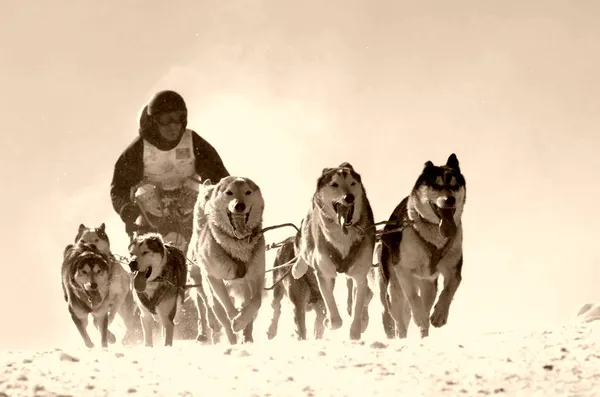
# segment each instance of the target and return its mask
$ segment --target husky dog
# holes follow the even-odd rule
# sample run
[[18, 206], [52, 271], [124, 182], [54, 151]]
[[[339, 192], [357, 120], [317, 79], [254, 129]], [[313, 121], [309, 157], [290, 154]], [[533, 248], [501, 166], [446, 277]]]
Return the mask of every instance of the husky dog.
[[[127, 277], [127, 273], [120, 263], [116, 261], [111, 251], [110, 244], [110, 240], [106, 232], [106, 228], [104, 222], [98, 227], [88, 227], [84, 224], [80, 224], [74, 240], [75, 243], [86, 243], [94, 246], [99, 250], [108, 255], [111, 260], [116, 263], [113, 271], [119, 280], [122, 278]], [[131, 343], [141, 335], [141, 326], [139, 319], [135, 312], [136, 308], [133, 299], [131, 290], [128, 283], [128, 287], [125, 298], [120, 306], [115, 308], [118, 312], [126, 328], [126, 332], [121, 343], [126, 344]], [[113, 333], [108, 330], [108, 339], [109, 343], [115, 343], [116, 339]], [[110, 323], [111, 324], [116, 314], [111, 312], [109, 315]], [[72, 245], [68, 245], [65, 249], [65, 254]], [[94, 318], [94, 325], [98, 328], [95, 316]]]
[[173, 346], [174, 320], [178, 307], [183, 301], [187, 275], [186, 258], [180, 249], [164, 241], [161, 234], [151, 232], [133, 237], [129, 247], [131, 259], [129, 265], [130, 269], [134, 274], [134, 287], [135, 291], [134, 298], [141, 312], [143, 330], [145, 346], [153, 347], [152, 327], [156, 315], [162, 326], [164, 342], [164, 346]]
[[[466, 181], [460, 169], [457, 157], [454, 153], [449, 156], [445, 165], [436, 167], [431, 161], [427, 161], [410, 194], [394, 209], [384, 230], [389, 232], [400, 227], [401, 231], [382, 235], [381, 267], [384, 285], [387, 289], [390, 314], [396, 322], [398, 336], [405, 339], [411, 315], [420, 331], [421, 337], [428, 337], [430, 322], [435, 327], [441, 327], [447, 323], [450, 306], [454, 296], [460, 284], [463, 259], [462, 245], [463, 233], [461, 219], [466, 199]], [[428, 318], [437, 295], [437, 281], [440, 274], [443, 275], [443, 288], [432, 315]]]
[[[188, 271], [189, 283], [197, 285], [189, 293], [195, 304], [197, 310], [198, 326], [198, 332], [196, 340], [203, 343], [209, 340], [207, 333], [209, 329], [220, 330], [220, 325], [217, 321], [212, 310], [207, 310], [208, 300], [204, 286], [203, 278], [199, 266], [194, 265], [199, 259], [197, 254], [198, 246], [198, 233], [206, 222], [206, 217], [204, 211], [207, 202], [212, 194], [215, 187], [210, 179], [206, 179], [199, 187], [199, 191], [193, 213], [193, 230], [187, 252], [187, 256], [191, 263], [188, 267]], [[213, 343], [217, 343], [218, 332], [211, 335]]]
[[[250, 178], [231, 176], [223, 178], [217, 183], [205, 205], [205, 223], [198, 226], [197, 241], [192, 241], [197, 251], [198, 265], [206, 281], [208, 302], [214, 314], [223, 327], [230, 344], [238, 343], [236, 333], [243, 331], [243, 342], [252, 342], [252, 330], [253, 322], [262, 303], [263, 291], [265, 279], [265, 241], [261, 231], [264, 208], [264, 202], [260, 188]], [[235, 306], [233, 298], [239, 303], [240, 310]]]
[[[314, 339], [321, 339], [324, 333], [325, 306], [318, 285], [314, 269], [310, 267], [304, 276], [295, 280], [290, 273], [291, 268], [279, 268], [271, 272], [272, 276], [271, 285], [273, 285], [272, 304], [273, 313], [267, 333], [267, 339], [272, 339], [276, 336], [281, 312], [281, 301], [284, 294], [289, 298], [293, 306], [295, 329], [298, 340], [306, 340], [306, 311], [315, 310]], [[273, 266], [276, 267], [295, 261], [297, 246], [300, 240], [300, 233], [298, 235], [287, 238], [278, 249], [276, 255]]]
[[100, 331], [102, 347], [107, 347], [108, 343], [115, 343], [115, 337], [107, 328], [121, 307], [129, 288], [129, 279], [126, 272], [106, 253], [98, 249], [95, 245], [81, 242], [69, 245], [65, 248], [61, 272], [64, 297], [73, 321], [88, 348], [95, 347], [87, 332], [88, 314], [92, 315], [96, 326]]
[[371, 264], [375, 241], [375, 231], [373, 213], [360, 176], [349, 163], [345, 162], [334, 168], [325, 168], [317, 181], [316, 190], [312, 198], [311, 205], [302, 225], [298, 251], [298, 258], [292, 269], [292, 276], [297, 279], [305, 275], [310, 265], [316, 270], [319, 289], [324, 300], [327, 313], [324, 325], [331, 330], [339, 329], [343, 324], [334, 296], [334, 284], [338, 273], [345, 273], [354, 283], [352, 319], [350, 327], [350, 339], [359, 340], [365, 324], [363, 320], [365, 299], [368, 292], [367, 277]]

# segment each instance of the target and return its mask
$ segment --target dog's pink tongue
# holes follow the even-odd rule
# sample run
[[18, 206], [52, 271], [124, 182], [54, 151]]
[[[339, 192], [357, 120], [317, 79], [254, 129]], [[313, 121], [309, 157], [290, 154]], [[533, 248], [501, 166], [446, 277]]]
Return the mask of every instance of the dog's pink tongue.
[[243, 232], [246, 230], [246, 226], [245, 215], [233, 215], [232, 218], [233, 225], [236, 231], [239, 232]]
[[338, 209], [338, 214], [337, 212], [338, 221], [341, 227], [344, 234], [348, 234], [348, 230], [347, 226], [346, 226], [349, 209], [345, 207], [341, 207], [339, 208]]
[[142, 272], [136, 272], [134, 279], [134, 287], [137, 291], [141, 292], [145, 291], [146, 287], [146, 278], [144, 273]]
[[444, 238], [448, 238], [454, 236], [457, 230], [457, 227], [454, 220], [454, 214], [452, 209], [440, 209], [441, 215], [441, 219], [439, 224], [439, 228], [440, 232]]

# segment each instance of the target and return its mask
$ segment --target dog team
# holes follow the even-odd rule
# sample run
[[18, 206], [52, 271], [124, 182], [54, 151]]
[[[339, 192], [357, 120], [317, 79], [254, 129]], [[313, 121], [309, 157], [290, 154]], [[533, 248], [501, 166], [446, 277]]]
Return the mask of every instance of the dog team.
[[[104, 224], [96, 229], [80, 225], [74, 242], [65, 248], [61, 272], [64, 296], [71, 317], [87, 347], [94, 347], [87, 330], [89, 314], [100, 334], [102, 348], [117, 340], [108, 329], [118, 312], [126, 328], [126, 339], [134, 330], [136, 311], [140, 314], [144, 345], [153, 346], [153, 323], [159, 321], [165, 346], [173, 345], [174, 319], [188, 292], [198, 311], [198, 340], [219, 343], [223, 332], [229, 344], [252, 342], [254, 321], [266, 296], [270, 296], [272, 313], [267, 332], [268, 339], [276, 338], [282, 298], [285, 294], [292, 304], [297, 339], [307, 339], [305, 312], [315, 310], [314, 339], [322, 338], [325, 329], [336, 330], [342, 326], [341, 310], [333, 294], [337, 277], [345, 276], [348, 291], [346, 309], [350, 317], [349, 338], [357, 341], [368, 326], [368, 304], [377, 293], [383, 306], [382, 325], [388, 338], [405, 338], [410, 320], [418, 327], [421, 337], [428, 337], [430, 325], [441, 327], [447, 323], [451, 304], [461, 282], [463, 229], [461, 220], [466, 198], [466, 182], [456, 155], [451, 154], [443, 166], [427, 161], [410, 192], [394, 209], [382, 229], [378, 229], [361, 175], [348, 162], [323, 170], [317, 181], [310, 205], [295, 236], [286, 239], [278, 246], [272, 270], [266, 268], [266, 249], [263, 220], [265, 201], [257, 184], [244, 176], [227, 176], [214, 183], [206, 178], [200, 185], [193, 213], [193, 230], [186, 252], [165, 240], [160, 234], [152, 232], [137, 234], [130, 241], [128, 262], [123, 264], [112, 255]], [[438, 279], [441, 274], [443, 281], [438, 300]]]

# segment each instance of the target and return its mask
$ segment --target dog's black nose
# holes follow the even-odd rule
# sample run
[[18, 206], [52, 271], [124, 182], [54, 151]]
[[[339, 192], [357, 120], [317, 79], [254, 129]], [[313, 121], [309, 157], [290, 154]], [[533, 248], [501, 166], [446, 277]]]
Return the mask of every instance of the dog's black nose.
[[344, 199], [346, 203], [351, 204], [354, 202], [355, 198], [356, 197], [352, 194], [348, 194], [344, 196]]
[[96, 290], [98, 286], [96, 282], [92, 282], [90, 283], [90, 287], [92, 290]]
[[246, 207], [244, 203], [242, 202], [238, 202], [234, 207], [237, 212], [242, 212], [244, 211]]
[[138, 264], [136, 260], [132, 260], [134, 261], [129, 262], [129, 267], [131, 272], [139, 271], [138, 270]]
[[454, 196], [448, 196], [445, 202], [447, 206], [454, 206], [456, 204], [456, 200]]

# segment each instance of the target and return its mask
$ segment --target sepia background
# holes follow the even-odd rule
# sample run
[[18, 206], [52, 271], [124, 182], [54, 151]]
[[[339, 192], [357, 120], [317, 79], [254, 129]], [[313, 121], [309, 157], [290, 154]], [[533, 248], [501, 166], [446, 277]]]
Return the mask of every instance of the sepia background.
[[[231, 174], [252, 177], [262, 188], [266, 202], [264, 225], [300, 221], [306, 212], [321, 169], [349, 161], [362, 176], [378, 222], [386, 219], [400, 200], [407, 195], [427, 159], [439, 164], [456, 152], [467, 180], [468, 196], [463, 220], [465, 261], [462, 284], [456, 296], [446, 329], [433, 332], [493, 331], [566, 323], [583, 302], [600, 300], [598, 183], [600, 112], [599, 3], [592, 1], [357, 1], [150, 1], [8, 1], [0, 4], [0, 100], [3, 189], [1, 230], [2, 266], [0, 290], [0, 348], [32, 348], [54, 346], [79, 337], [69, 317], [60, 286], [60, 267], [64, 246], [72, 241], [80, 222], [91, 226], [106, 222], [114, 253], [125, 255], [126, 237], [123, 226], [110, 205], [109, 187], [115, 160], [136, 135], [139, 110], [159, 89], [173, 89], [183, 94], [189, 109], [189, 126], [217, 148]], [[293, 232], [289, 229], [267, 235], [267, 242], [277, 241]], [[378, 332], [381, 325], [374, 319], [370, 327]], [[374, 304], [371, 317], [377, 318], [378, 306]]]

